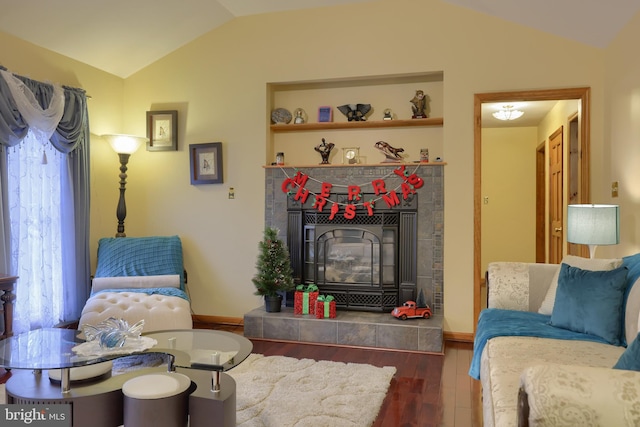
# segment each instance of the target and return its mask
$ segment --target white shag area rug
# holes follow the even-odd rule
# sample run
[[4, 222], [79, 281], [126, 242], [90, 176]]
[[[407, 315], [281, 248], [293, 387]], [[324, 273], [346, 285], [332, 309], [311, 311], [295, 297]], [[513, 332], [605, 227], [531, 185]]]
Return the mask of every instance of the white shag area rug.
[[227, 373], [236, 380], [237, 419], [237, 427], [366, 427], [373, 425], [385, 397], [392, 378], [396, 371], [396, 367], [387, 367], [381, 368], [366, 364], [345, 363], [307, 359], [298, 359], [282, 356], [264, 356], [260, 354], [251, 354], [245, 361]]
[[[387, 367], [381, 368], [366, 364], [347, 363], [294, 358], [282, 356], [264, 356], [260, 354], [251, 354], [245, 361], [227, 373], [236, 380], [237, 426], [242, 427], [368, 427], [373, 424], [385, 397], [392, 378], [396, 371], [396, 367]], [[6, 403], [5, 386], [0, 384], [0, 403]]]

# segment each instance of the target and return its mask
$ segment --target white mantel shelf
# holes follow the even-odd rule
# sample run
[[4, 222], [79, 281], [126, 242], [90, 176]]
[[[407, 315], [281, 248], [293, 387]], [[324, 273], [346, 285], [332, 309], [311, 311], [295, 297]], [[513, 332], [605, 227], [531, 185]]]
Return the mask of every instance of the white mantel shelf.
[[446, 162], [401, 162], [397, 163], [391, 162], [386, 163], [368, 164], [324, 164], [302, 165], [291, 165], [287, 164], [281, 165], [266, 165], [262, 167], [266, 169], [291, 168], [301, 169], [299, 168], [314, 168], [318, 167], [323, 168], [350, 167], [381, 167], [410, 166], [443, 166], [447, 164]]

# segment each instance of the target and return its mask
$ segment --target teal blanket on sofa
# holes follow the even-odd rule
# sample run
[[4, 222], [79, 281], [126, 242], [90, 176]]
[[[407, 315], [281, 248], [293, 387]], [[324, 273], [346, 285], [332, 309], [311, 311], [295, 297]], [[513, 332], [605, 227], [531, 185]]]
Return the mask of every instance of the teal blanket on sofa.
[[474, 344], [473, 354], [469, 374], [474, 379], [480, 380], [480, 365], [482, 352], [488, 340], [495, 337], [504, 336], [525, 336], [558, 339], [591, 341], [607, 343], [604, 339], [593, 335], [579, 333], [549, 325], [550, 316], [532, 312], [498, 309], [484, 309], [480, 314]]

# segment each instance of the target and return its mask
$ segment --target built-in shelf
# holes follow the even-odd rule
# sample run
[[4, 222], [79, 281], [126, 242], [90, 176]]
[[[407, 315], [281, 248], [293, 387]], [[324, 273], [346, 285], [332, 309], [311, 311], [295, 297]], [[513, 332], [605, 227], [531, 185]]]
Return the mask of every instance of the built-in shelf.
[[292, 165], [288, 164], [280, 165], [266, 165], [262, 167], [266, 169], [269, 168], [296, 168], [294, 169], [323, 167], [321, 168], [333, 167], [395, 167], [403, 165], [408, 166], [435, 166], [446, 165], [446, 162], [383, 162], [385, 163], [369, 164], [322, 164], [300, 165]]
[[340, 122], [322, 122], [312, 123], [290, 124], [274, 124], [270, 126], [271, 130], [275, 132], [309, 131], [316, 130], [347, 129], [385, 128], [398, 127], [433, 126], [443, 126], [443, 117], [436, 117], [434, 118], [412, 119], [377, 121], [362, 121]]

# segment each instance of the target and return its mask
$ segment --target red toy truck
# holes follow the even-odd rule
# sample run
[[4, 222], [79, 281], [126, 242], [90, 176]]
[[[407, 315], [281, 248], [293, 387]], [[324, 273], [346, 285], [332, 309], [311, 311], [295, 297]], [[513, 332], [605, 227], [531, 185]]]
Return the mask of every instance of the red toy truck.
[[417, 307], [416, 302], [412, 301], [406, 301], [403, 305], [394, 309], [391, 314], [395, 317], [405, 321], [408, 318], [423, 318], [427, 319], [430, 318], [432, 313], [430, 307]]

